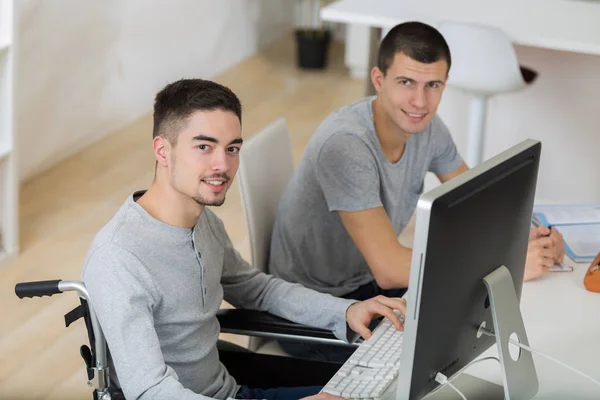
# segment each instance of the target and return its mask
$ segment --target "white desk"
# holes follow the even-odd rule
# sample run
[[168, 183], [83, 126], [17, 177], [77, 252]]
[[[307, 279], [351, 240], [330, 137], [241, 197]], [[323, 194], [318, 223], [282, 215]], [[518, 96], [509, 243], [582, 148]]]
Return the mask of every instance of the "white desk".
[[[600, 381], [600, 294], [587, 291], [583, 285], [583, 278], [589, 266], [585, 264], [576, 264], [567, 259], [568, 264], [575, 266], [575, 272], [551, 272], [536, 280], [524, 282], [521, 301], [521, 310], [530, 345], [534, 349], [542, 351]], [[600, 387], [575, 373], [543, 357], [533, 355], [539, 382], [539, 390], [536, 399], [600, 399]], [[492, 360], [475, 365], [465, 372], [501, 385], [500, 365]], [[498, 355], [495, 346], [481, 356]]]
[[372, 27], [388, 29], [400, 23], [415, 20], [434, 25], [444, 20], [471, 22], [499, 27], [517, 44], [557, 50], [570, 51], [600, 55], [600, 1], [570, 0], [507, 0], [501, 1], [479, 0], [378, 0], [371, 1], [358, 0], [340, 0], [321, 9], [321, 18], [327, 21], [351, 24], [367, 25]]
[[[348, 24], [346, 48], [346, 62], [352, 76], [366, 78], [365, 94], [370, 95], [376, 94], [368, 78], [369, 71], [376, 63], [377, 50], [379, 41], [387, 31], [399, 23], [416, 20], [435, 26], [441, 22], [449, 20], [482, 24], [499, 27], [517, 44], [555, 50], [568, 51], [596, 55], [600, 55], [600, 1], [592, 0], [506, 0], [502, 1], [478, 0], [339, 0], [323, 8], [320, 14], [321, 18], [326, 21]], [[370, 33], [362, 33], [361, 25], [370, 29]]]

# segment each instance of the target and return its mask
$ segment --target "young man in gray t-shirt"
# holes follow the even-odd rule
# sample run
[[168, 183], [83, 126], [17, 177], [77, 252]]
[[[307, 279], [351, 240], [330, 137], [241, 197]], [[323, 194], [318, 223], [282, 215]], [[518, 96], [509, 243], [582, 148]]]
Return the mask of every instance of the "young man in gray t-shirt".
[[[442, 35], [433, 27], [417, 22], [409, 22], [394, 27], [381, 42], [377, 65], [371, 72], [371, 80], [378, 94], [335, 111], [320, 125], [306, 147], [304, 154], [280, 202], [271, 242], [270, 271], [278, 277], [324, 292], [343, 297], [362, 299], [382, 294], [397, 296], [405, 291], [390, 290], [408, 287], [412, 249], [401, 246], [397, 238], [413, 214], [428, 171], [434, 172], [442, 183], [467, 170], [445, 125], [436, 113], [446, 82], [451, 63], [450, 51]], [[526, 268], [530, 277], [537, 276], [564, 256], [561, 235], [557, 232], [541, 228], [532, 232]]]

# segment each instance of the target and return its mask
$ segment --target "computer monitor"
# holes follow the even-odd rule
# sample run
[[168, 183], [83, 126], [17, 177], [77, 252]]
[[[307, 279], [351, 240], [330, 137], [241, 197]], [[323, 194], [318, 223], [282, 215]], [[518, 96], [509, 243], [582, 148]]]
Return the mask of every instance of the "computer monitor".
[[[537, 377], [530, 354], [522, 352], [518, 363], [508, 359], [508, 335], [516, 332], [521, 343], [528, 344], [519, 308], [541, 149], [541, 142], [526, 140], [430, 191], [422, 195], [417, 205], [416, 226], [405, 321], [404, 343], [396, 391], [396, 399], [417, 399], [432, 391], [439, 385], [434, 379], [438, 371], [450, 377], [494, 344], [502, 332], [500, 356], [504, 369], [504, 390], [510, 387], [512, 398], [531, 398], [538, 390]], [[480, 334], [479, 327], [484, 325], [496, 334], [496, 338]]]

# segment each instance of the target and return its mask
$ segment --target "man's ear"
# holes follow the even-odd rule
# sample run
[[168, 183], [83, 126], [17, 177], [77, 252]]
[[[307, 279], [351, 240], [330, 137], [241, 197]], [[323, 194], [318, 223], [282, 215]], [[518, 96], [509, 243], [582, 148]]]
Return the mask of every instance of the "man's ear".
[[162, 136], [158, 136], [153, 139], [153, 149], [156, 160], [159, 165], [167, 167], [169, 163], [169, 159], [168, 155], [171, 150], [171, 144], [167, 139]]
[[381, 92], [384, 78], [384, 75], [382, 71], [376, 66], [374, 67], [373, 67], [370, 74], [372, 83], [375, 89], [378, 93]]

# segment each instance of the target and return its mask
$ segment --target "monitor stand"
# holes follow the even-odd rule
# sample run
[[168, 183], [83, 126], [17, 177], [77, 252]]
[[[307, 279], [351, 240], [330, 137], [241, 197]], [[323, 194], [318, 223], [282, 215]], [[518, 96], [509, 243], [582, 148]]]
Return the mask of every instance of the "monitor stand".
[[[503, 386], [464, 373], [452, 379], [452, 383], [469, 399], [473, 398], [502, 399], [510, 400], [519, 399], [531, 399], [537, 393], [539, 386], [537, 375], [531, 353], [520, 349], [517, 361], [513, 360], [509, 351], [509, 339], [513, 333], [517, 334], [519, 343], [529, 345], [512, 278], [510, 271], [505, 266], [501, 266], [483, 279], [489, 295], [494, 327], [492, 334], [496, 337], [499, 357], [502, 368]], [[427, 397], [427, 399], [460, 399], [459, 395], [446, 385], [441, 389]], [[480, 328], [479, 334], [491, 332]]]

